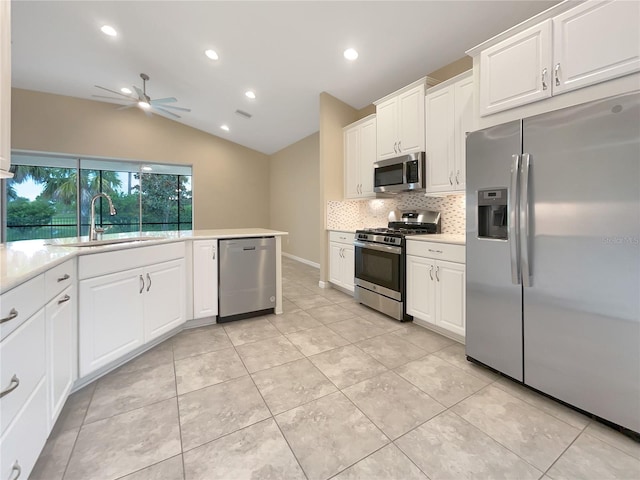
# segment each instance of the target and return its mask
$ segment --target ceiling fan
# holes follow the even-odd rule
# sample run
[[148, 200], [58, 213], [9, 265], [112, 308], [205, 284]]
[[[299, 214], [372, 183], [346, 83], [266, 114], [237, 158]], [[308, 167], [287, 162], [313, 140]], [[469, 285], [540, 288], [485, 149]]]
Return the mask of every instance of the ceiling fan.
[[140, 77], [144, 83], [142, 89], [134, 85], [135, 95], [131, 94], [127, 94], [112, 90], [101, 86], [95, 85], [95, 87], [119, 96], [117, 97], [98, 95], [91, 95], [94, 97], [121, 101], [130, 100], [130, 104], [119, 107], [118, 110], [130, 108], [137, 106], [143, 110], [147, 116], [151, 116], [151, 111], [161, 112], [175, 118], [181, 118], [180, 115], [166, 109], [188, 112], [192, 109], [170, 105], [167, 104], [177, 102], [176, 97], [169, 97], [157, 99], [151, 99], [146, 92], [146, 82], [151, 78], [146, 74], [141, 72]]

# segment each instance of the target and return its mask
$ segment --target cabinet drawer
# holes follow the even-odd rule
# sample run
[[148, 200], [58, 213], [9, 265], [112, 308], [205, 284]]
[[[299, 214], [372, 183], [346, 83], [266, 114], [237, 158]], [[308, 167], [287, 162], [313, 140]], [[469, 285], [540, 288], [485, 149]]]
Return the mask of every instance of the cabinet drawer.
[[336, 231], [329, 231], [329, 241], [332, 242], [344, 243], [349, 244], [353, 244], [355, 237], [355, 233], [348, 233]]
[[3, 294], [0, 298], [0, 318], [5, 319], [11, 317], [15, 317], [12, 319], [0, 324], [0, 340], [5, 338], [38, 310], [44, 306], [46, 302], [45, 297], [45, 285], [44, 274], [39, 276], [24, 283]]
[[[3, 433], [17, 413], [25, 404], [30, 395], [45, 373], [45, 312], [43, 308], [23, 324], [9, 337], [0, 344], [0, 388], [2, 392], [14, 387], [15, 389], [0, 398], [0, 409], [2, 413], [0, 420], [0, 431]], [[16, 382], [11, 379], [15, 376], [19, 384], [15, 387]]]
[[70, 260], [62, 264], [51, 269], [44, 274], [46, 300], [48, 301], [61, 292], [69, 286], [72, 285], [75, 279], [75, 264], [74, 260]]
[[465, 263], [465, 246], [443, 243], [433, 242], [415, 241], [407, 240], [407, 255], [412, 255], [461, 263]]
[[128, 270], [135, 268], [185, 257], [185, 241], [180, 241], [173, 243], [151, 246], [131, 248], [109, 252], [82, 256], [79, 259], [78, 275], [80, 279], [84, 279], [117, 272]]
[[0, 439], [0, 476], [1, 480], [17, 478], [17, 472], [12, 466], [17, 465], [21, 470], [20, 479], [27, 479], [32, 470], [45, 443], [48, 434], [47, 430], [46, 405], [46, 380], [43, 378], [14, 421]]

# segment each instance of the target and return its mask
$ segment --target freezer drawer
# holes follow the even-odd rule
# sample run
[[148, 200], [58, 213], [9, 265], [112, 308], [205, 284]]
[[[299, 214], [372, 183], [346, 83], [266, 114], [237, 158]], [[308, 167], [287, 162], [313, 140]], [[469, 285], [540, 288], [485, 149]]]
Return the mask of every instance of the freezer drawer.
[[274, 309], [276, 304], [276, 270], [275, 241], [274, 237], [256, 238], [227, 239], [219, 241], [219, 322], [224, 322], [246, 317]]

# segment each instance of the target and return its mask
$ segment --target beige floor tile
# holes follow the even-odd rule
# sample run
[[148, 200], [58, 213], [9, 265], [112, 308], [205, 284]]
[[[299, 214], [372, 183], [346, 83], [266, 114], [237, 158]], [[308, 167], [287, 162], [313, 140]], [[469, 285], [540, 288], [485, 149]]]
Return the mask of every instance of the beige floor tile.
[[596, 421], [592, 421], [586, 428], [585, 432], [594, 437], [640, 460], [640, 442], [634, 441], [629, 437], [611, 428]]
[[396, 444], [431, 479], [448, 479], [452, 480], [473, 479], [536, 480], [541, 477], [542, 473], [491, 438], [449, 410], [434, 418], [397, 440]]
[[380, 313], [362, 304], [355, 300], [351, 300], [349, 301], [340, 303], [340, 306], [350, 311], [354, 314], [358, 316], [364, 316], [368, 315], [372, 313]]
[[395, 331], [400, 330], [406, 327], [407, 323], [401, 322], [400, 321], [378, 312], [374, 310], [359, 315], [371, 323], [375, 326], [387, 332], [391, 332]]
[[395, 368], [408, 362], [422, 357], [427, 354], [424, 350], [392, 334], [385, 334], [357, 343], [357, 346], [389, 368]]
[[305, 296], [313, 295], [313, 292], [309, 289], [301, 285], [297, 282], [293, 282], [283, 286], [283, 296], [288, 299], [292, 301], [297, 298]]
[[361, 317], [355, 317], [350, 319], [330, 324], [327, 326], [346, 339], [353, 343], [358, 342], [373, 337], [384, 334], [385, 330], [377, 327], [368, 321]]
[[580, 430], [505, 392], [491, 385], [454, 406], [452, 410], [463, 418], [542, 471], [546, 471], [579, 434]]
[[151, 367], [155, 367], [160, 365], [172, 363], [174, 359], [173, 355], [172, 340], [171, 338], [145, 352], [132, 360], [131, 360], [116, 370], [119, 372], [131, 372]]
[[333, 303], [328, 299], [321, 295], [312, 295], [296, 297], [291, 301], [300, 308], [304, 310], [327, 305], [331, 305]]
[[178, 394], [182, 394], [205, 387], [243, 376], [248, 374], [240, 358], [234, 348], [230, 348], [183, 359], [175, 362], [175, 367], [177, 387]]
[[445, 407], [393, 372], [387, 372], [351, 386], [343, 390], [344, 394], [353, 401], [355, 405], [391, 439], [395, 439], [423, 423], [444, 410]]
[[264, 317], [230, 322], [224, 324], [224, 328], [233, 345], [237, 346], [262, 340], [274, 337], [281, 335], [279, 331]]
[[253, 374], [254, 381], [267, 404], [274, 415], [337, 391], [336, 387], [306, 358]]
[[283, 313], [291, 313], [302, 310], [299, 307], [289, 300], [285, 298], [283, 298]]
[[285, 335], [304, 355], [308, 356], [313, 355], [349, 344], [350, 342], [325, 326], [315, 328], [293, 333]]
[[178, 397], [183, 450], [186, 451], [272, 416], [250, 377], [247, 376], [205, 388]]
[[65, 430], [78, 428], [82, 425], [95, 390], [97, 384], [97, 380], [79, 390], [68, 397], [52, 431], [52, 435]]
[[478, 365], [466, 359], [465, 346], [456, 342], [453, 343], [453, 344], [433, 353], [433, 355], [443, 359], [470, 374], [487, 381], [493, 382], [502, 377], [487, 368]]
[[268, 419], [184, 453], [184, 459], [186, 478], [190, 480], [221, 480], [260, 479], [305, 480], [305, 476], [273, 419]]
[[310, 480], [323, 480], [339, 472], [373, 452], [389, 442], [386, 436], [372, 423], [340, 392], [337, 392], [278, 415], [276, 419], [295, 455]]
[[353, 318], [357, 315], [340, 305], [336, 304], [334, 305], [329, 305], [307, 309], [306, 312], [320, 322], [324, 324], [328, 324]]
[[636, 479], [640, 478], [640, 460], [633, 457], [588, 434], [583, 433], [567, 450], [547, 472], [549, 476], [555, 480], [569, 480], [578, 479], [593, 480]]
[[151, 466], [121, 478], [120, 480], [184, 480], [182, 455], [178, 455]]
[[323, 325], [306, 312], [301, 310], [297, 311], [292, 313], [285, 313], [278, 315], [272, 315], [267, 318], [271, 324], [272, 324], [283, 334], [292, 333], [298, 331], [317, 327]]
[[369, 355], [353, 345], [348, 345], [313, 356], [309, 358], [318, 369], [340, 389], [387, 371], [386, 367]]
[[399, 329], [393, 332], [393, 334], [423, 349], [428, 353], [432, 353], [453, 344], [454, 341], [413, 323], [404, 325]]
[[447, 362], [431, 354], [418, 360], [413, 361], [395, 369], [397, 373], [447, 407], [451, 406], [484, 387], [489, 383], [469, 374]]
[[177, 360], [193, 356], [220, 350], [231, 347], [232, 345], [222, 325], [210, 325], [186, 330], [172, 338], [175, 361]]
[[167, 400], [86, 425], [81, 429], [64, 478], [66, 480], [115, 479], [180, 454], [181, 450], [177, 404], [176, 398]]
[[99, 379], [84, 422], [89, 423], [176, 396], [176, 383], [173, 363], [165, 364], [131, 372], [116, 370]]
[[247, 370], [251, 373], [270, 368], [305, 357], [286, 337], [279, 336], [272, 338], [236, 347], [237, 352], [244, 363]]
[[41, 454], [29, 477], [30, 480], [62, 480], [66, 468], [79, 432], [80, 428], [73, 428], [73, 429], [62, 431], [58, 435], [53, 434], [49, 437]]
[[391, 444], [386, 446], [352, 466], [333, 478], [333, 480], [428, 480], [416, 465], [394, 445]]

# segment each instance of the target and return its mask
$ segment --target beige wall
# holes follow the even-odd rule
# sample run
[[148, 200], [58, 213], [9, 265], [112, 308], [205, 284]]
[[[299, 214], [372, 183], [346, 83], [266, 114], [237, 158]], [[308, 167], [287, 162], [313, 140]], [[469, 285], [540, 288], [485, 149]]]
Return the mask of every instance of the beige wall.
[[319, 163], [319, 131], [271, 155], [270, 160], [270, 228], [289, 232], [289, 236], [283, 239], [283, 252], [316, 263], [320, 263], [321, 213], [319, 208], [320, 198]]
[[156, 115], [147, 118], [140, 109], [118, 110], [111, 104], [19, 89], [12, 89], [12, 148], [33, 151], [159, 162], [193, 165], [194, 229], [250, 227], [269, 228], [269, 156]]
[[327, 281], [328, 275], [328, 245], [326, 233], [326, 216], [327, 200], [342, 200], [344, 188], [343, 137], [343, 127], [357, 120], [359, 112], [350, 106], [327, 93], [323, 91], [320, 95], [320, 118], [319, 145], [320, 159], [319, 163], [321, 228], [320, 259], [320, 281]]
[[457, 75], [473, 68], [473, 60], [470, 56], [465, 56], [427, 75], [430, 77], [436, 79], [442, 82], [452, 78]]

